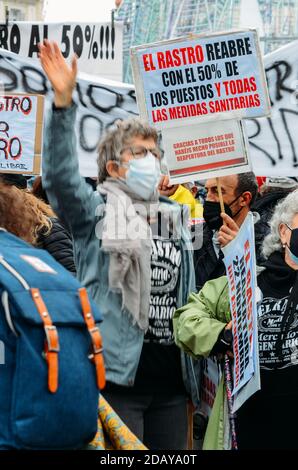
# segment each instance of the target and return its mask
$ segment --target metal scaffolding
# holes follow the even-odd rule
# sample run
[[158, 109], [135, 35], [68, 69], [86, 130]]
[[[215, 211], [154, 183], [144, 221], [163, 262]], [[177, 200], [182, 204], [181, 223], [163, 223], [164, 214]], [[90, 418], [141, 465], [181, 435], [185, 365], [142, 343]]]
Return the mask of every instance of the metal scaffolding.
[[[131, 82], [132, 78], [130, 65], [129, 50], [132, 45], [138, 45], [176, 37], [186, 36], [191, 33], [201, 33], [209, 31], [221, 31], [239, 27], [241, 7], [248, 8], [251, 2], [238, 0], [123, 0], [117, 14], [117, 19], [123, 20], [125, 25], [123, 58], [124, 62], [124, 81]], [[264, 30], [265, 52], [269, 52], [297, 37], [298, 29], [298, 0], [258, 0], [258, 5], [264, 25]]]
[[131, 83], [132, 79], [129, 55], [129, 50], [132, 45], [138, 45], [186, 35], [190, 33], [228, 29], [235, 27], [239, 13], [236, 6], [240, 4], [240, 0], [131, 0], [124, 0], [121, 5], [117, 13], [117, 19], [123, 20], [125, 25], [124, 36], [124, 49], [123, 53], [124, 67], [124, 81]]
[[267, 53], [295, 39], [298, 39], [298, 0], [259, 0], [259, 5], [264, 24], [265, 36], [261, 39], [265, 41], [265, 48], [264, 52]]

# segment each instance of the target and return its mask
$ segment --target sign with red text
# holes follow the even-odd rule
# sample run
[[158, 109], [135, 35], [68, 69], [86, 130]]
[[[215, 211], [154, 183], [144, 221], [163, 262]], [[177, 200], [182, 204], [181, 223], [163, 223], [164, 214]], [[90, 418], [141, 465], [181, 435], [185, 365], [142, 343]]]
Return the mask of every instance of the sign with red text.
[[12, 94], [0, 95], [0, 173], [40, 174], [41, 168], [42, 140], [43, 126], [43, 113], [44, 97], [40, 95], [20, 94]]
[[[260, 388], [258, 346], [258, 334], [256, 290], [257, 286], [256, 279], [256, 270], [253, 215], [250, 211], [241, 227], [236, 238], [223, 248], [224, 258], [229, 287], [230, 305], [232, 321], [234, 363], [233, 368], [233, 391], [232, 395], [237, 403], [239, 408], [244, 402], [247, 399]], [[234, 412], [237, 408], [234, 402]], [[245, 400], [240, 396], [243, 393]]]
[[244, 134], [241, 121], [233, 120], [223, 120], [176, 128], [163, 129], [162, 133], [165, 156], [171, 183], [175, 184], [187, 182], [192, 180], [212, 178], [232, 174], [251, 171]]
[[186, 122], [195, 122], [213, 119], [220, 114], [220, 119], [245, 118], [253, 118], [269, 115], [270, 105], [257, 33], [254, 29], [234, 32], [217, 33], [197, 37], [192, 39], [184, 38], [175, 39], [131, 48], [131, 57], [138, 104], [141, 116], [151, 124], [159, 128], [182, 125]]
[[202, 366], [201, 389], [200, 397], [201, 401], [200, 406], [200, 410], [204, 415], [209, 417], [211, 414], [215, 399], [222, 375], [221, 366], [221, 361], [214, 357], [209, 357], [202, 359]]
[[108, 23], [79, 23], [67, 22], [63, 23], [23, 22], [18, 22], [1, 25], [0, 36], [0, 47], [26, 58], [39, 62], [38, 55], [38, 44], [45, 39], [56, 41], [61, 49], [63, 55], [66, 59], [70, 59], [75, 53], [78, 58], [78, 65], [80, 72], [88, 73], [115, 80], [122, 81], [122, 75], [123, 31], [123, 22], [116, 21], [112, 24]]

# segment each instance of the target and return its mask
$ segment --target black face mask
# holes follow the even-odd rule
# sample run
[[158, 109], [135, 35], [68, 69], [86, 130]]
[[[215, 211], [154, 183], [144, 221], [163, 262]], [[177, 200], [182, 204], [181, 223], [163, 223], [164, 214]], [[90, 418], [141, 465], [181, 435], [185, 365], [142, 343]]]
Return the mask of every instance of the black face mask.
[[298, 258], [298, 228], [292, 229], [288, 226], [288, 227], [291, 231], [291, 235], [289, 247], [290, 250], [293, 255]]
[[[223, 220], [220, 215], [222, 211], [221, 207], [219, 202], [205, 201], [204, 206], [203, 213], [203, 217], [208, 227], [213, 230], [219, 230], [223, 224]], [[225, 203], [224, 204], [225, 213], [232, 218], [236, 216], [242, 209], [243, 207], [240, 208], [239, 211], [234, 214], [233, 215], [230, 207], [241, 195], [233, 200], [229, 205]]]

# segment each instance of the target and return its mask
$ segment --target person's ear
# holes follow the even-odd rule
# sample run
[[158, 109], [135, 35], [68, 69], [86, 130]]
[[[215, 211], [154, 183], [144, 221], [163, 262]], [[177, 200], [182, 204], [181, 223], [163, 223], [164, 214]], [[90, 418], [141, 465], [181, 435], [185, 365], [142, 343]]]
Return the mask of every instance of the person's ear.
[[287, 240], [286, 235], [286, 233], [288, 229], [286, 225], [287, 224], [281, 223], [278, 228], [281, 242], [283, 246], [285, 244]]
[[112, 160], [108, 160], [106, 164], [106, 169], [109, 175], [110, 176], [116, 178], [119, 176], [119, 168], [118, 163]]
[[251, 203], [252, 199], [252, 196], [250, 192], [248, 191], [244, 191], [246, 192], [242, 193], [240, 201], [240, 205], [244, 207], [246, 206], [249, 207]]

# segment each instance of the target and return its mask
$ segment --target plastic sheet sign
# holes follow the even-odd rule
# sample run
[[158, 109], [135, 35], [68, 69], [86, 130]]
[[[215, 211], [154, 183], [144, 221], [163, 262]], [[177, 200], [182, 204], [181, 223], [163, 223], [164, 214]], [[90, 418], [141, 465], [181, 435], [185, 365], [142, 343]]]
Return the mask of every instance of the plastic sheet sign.
[[182, 38], [134, 47], [131, 50], [132, 63], [138, 103], [141, 116], [157, 127], [162, 128], [181, 125], [185, 122], [198, 122], [198, 119], [213, 120], [217, 115], [221, 115], [220, 119], [230, 118], [249, 118], [265, 116], [269, 115], [270, 106], [257, 33], [254, 29], [241, 31], [220, 33], [201, 36], [192, 39]]
[[229, 286], [230, 302], [232, 321], [233, 343], [234, 362], [233, 371], [233, 393], [234, 399], [238, 402], [235, 408], [239, 408], [244, 401], [251, 395], [260, 388], [259, 369], [258, 346], [257, 310], [256, 287], [256, 270], [253, 213], [249, 213], [244, 221], [236, 238], [223, 249], [224, 257]]
[[182, 183], [198, 179], [204, 179], [244, 172], [251, 171], [251, 168], [245, 143], [245, 137], [242, 126], [241, 121], [233, 120], [224, 120], [177, 128], [164, 129], [162, 133], [165, 155], [171, 183]]
[[213, 357], [210, 357], [202, 359], [202, 365], [201, 388], [201, 396], [200, 411], [206, 416], [210, 417], [214, 403], [216, 395], [220, 382], [222, 376], [221, 365], [220, 361]]
[[22, 56], [38, 60], [38, 44], [45, 39], [56, 41], [61, 49], [63, 56], [67, 59], [76, 54], [78, 58], [80, 72], [88, 73], [115, 80], [122, 81], [122, 73], [123, 31], [123, 23], [115, 21], [113, 25], [109, 23], [63, 23], [19, 22], [1, 26], [0, 33], [0, 47]]
[[44, 97], [40, 95], [20, 94], [12, 94], [0, 95], [0, 172], [5, 173], [40, 174], [41, 166], [43, 118]]

